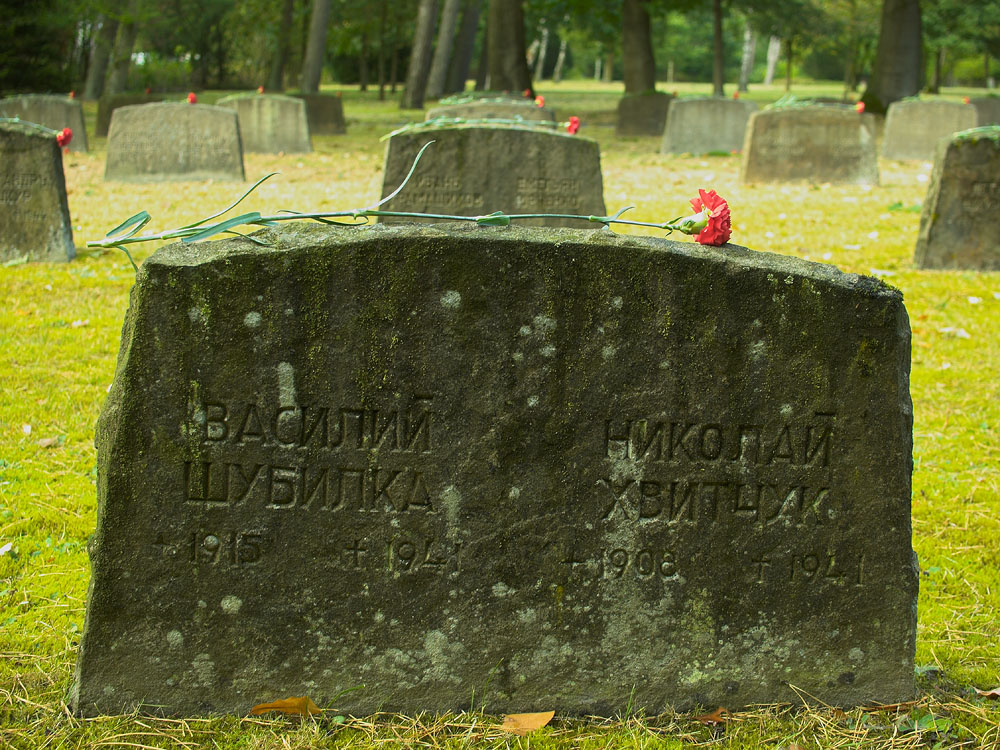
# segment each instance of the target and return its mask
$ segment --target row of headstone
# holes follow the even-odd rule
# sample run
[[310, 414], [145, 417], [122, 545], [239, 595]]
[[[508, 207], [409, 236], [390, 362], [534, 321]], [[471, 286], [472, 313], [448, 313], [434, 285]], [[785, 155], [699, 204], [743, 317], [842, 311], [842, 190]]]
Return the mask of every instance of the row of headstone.
[[80, 102], [65, 96], [38, 94], [30, 94], [0, 98], [0, 118], [14, 118], [44, 126], [52, 130], [61, 131], [65, 128], [71, 129], [73, 134], [72, 139], [68, 145], [69, 150], [75, 152], [86, 152], [89, 147], [82, 108]]
[[544, 106], [540, 106], [533, 100], [527, 98], [497, 97], [462, 99], [448, 101], [428, 110], [426, 120], [441, 118], [456, 118], [468, 120], [493, 119], [555, 122], [556, 118], [552, 110]]

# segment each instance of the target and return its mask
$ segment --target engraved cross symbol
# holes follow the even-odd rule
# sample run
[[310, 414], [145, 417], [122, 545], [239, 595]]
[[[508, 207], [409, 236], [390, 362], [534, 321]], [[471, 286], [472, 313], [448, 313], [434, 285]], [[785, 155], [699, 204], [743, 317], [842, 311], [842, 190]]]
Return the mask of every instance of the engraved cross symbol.
[[367, 547], [361, 546], [361, 540], [353, 540], [353, 544], [345, 546], [344, 551], [353, 557], [352, 568], [360, 568], [360, 557], [367, 551]]

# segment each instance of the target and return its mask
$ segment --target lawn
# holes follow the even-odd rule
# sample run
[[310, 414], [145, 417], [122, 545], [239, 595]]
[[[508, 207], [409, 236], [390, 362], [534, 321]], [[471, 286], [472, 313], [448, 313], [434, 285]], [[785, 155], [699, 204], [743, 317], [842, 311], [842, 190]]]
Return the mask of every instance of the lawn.
[[[911, 263], [931, 164], [880, 161], [880, 186], [791, 185], [741, 186], [738, 156], [676, 157], [658, 154], [658, 138], [615, 138], [613, 111], [621, 88], [587, 81], [538, 87], [563, 121], [576, 113], [584, 123], [580, 134], [600, 142], [608, 212], [633, 204], [635, 220], [663, 221], [682, 214], [699, 187], [713, 188], [728, 199], [734, 216], [733, 243], [832, 264], [847, 271], [879, 276], [903, 291], [913, 330], [911, 390], [914, 404], [913, 540], [921, 566], [917, 652], [919, 696], [912, 704], [840, 710], [814, 705], [764, 707], [702, 721], [692, 715], [640, 716], [585, 720], [561, 718], [525, 739], [502, 733], [488, 705], [457, 715], [343, 717], [334, 704], [313, 719], [226, 717], [171, 720], [137, 716], [79, 720], [64, 705], [82, 626], [89, 571], [86, 546], [96, 519], [94, 427], [114, 372], [121, 327], [134, 274], [127, 258], [118, 251], [87, 251], [83, 246], [142, 209], [152, 213], [151, 231], [181, 226], [223, 207], [247, 187], [237, 183], [107, 184], [102, 181], [106, 141], [92, 137], [90, 154], [67, 153], [64, 162], [78, 260], [68, 264], [15, 264], [0, 272], [0, 748], [146, 747], [299, 748], [417, 744], [430, 747], [691, 747], [1000, 747], [1000, 701], [976, 694], [1000, 685], [1000, 273], [919, 271]], [[351, 209], [374, 203], [379, 196], [385, 133], [422, 115], [345, 86], [343, 93], [349, 135], [314, 138], [315, 153], [302, 156], [246, 155], [248, 180], [278, 171], [243, 204], [248, 211]], [[797, 95], [840, 95], [841, 87], [834, 83], [796, 85]], [[784, 93], [779, 86], [754, 88], [749, 97], [765, 102]], [[707, 85], [663, 85], [662, 90], [708, 94]], [[210, 102], [229, 92], [203, 92], [199, 101]], [[948, 99], [978, 93], [971, 90], [948, 90]], [[155, 249], [138, 246], [137, 263]], [[615, 231], [650, 234], [653, 230], [625, 227]], [[93, 126], [95, 106], [86, 102], [88, 121]]]

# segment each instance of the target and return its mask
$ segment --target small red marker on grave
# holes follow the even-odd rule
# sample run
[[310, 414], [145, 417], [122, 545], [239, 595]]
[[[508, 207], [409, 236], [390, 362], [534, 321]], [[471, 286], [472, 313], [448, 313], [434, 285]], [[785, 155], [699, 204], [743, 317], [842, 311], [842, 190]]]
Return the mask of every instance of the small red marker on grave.
[[523, 96], [526, 98], [530, 98], [531, 96], [531, 90], [530, 88], [526, 88], [523, 92]]
[[147, 86], [146, 88], [145, 86], [145, 94], [148, 95], [151, 93], [151, 87]]
[[196, 104], [197, 102], [197, 97], [195, 93], [194, 92], [190, 92], [187, 97], [187, 99], [188, 103], [192, 104]]
[[545, 103], [544, 97], [540, 95], [535, 97], [535, 103], [538, 108], [544, 107]]
[[73, 134], [71, 128], [64, 128], [62, 131], [56, 134], [57, 145], [61, 148], [67, 147], [72, 139]]
[[576, 134], [579, 129], [580, 125], [580, 120], [578, 116], [570, 116], [567, 127], [567, 132], [572, 135], [572, 134]]
[[75, 91], [70, 91], [68, 95], [70, 99], [75, 99], [76, 96]]
[[261, 84], [259, 87], [258, 85], [257, 92], [259, 94], [264, 94], [265, 92], [265, 90], [263, 86]]
[[964, 96], [963, 99], [963, 103], [968, 104], [970, 104], [970, 97], [966, 96]]
[[737, 101], [740, 97], [740, 95], [739, 91], [734, 91], [732, 98]]
[[855, 106], [856, 111], [860, 113], [864, 113], [865, 109], [865, 105], [863, 101], [858, 101]]

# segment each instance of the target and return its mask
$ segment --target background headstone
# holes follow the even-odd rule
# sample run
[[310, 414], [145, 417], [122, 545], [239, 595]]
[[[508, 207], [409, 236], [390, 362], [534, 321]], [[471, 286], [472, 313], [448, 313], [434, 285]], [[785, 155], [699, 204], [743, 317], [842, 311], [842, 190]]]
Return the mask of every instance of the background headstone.
[[661, 149], [662, 153], [687, 153], [698, 154], [713, 151], [733, 152], [742, 149], [747, 125], [751, 113], [757, 110], [756, 102], [711, 97], [694, 99], [675, 99], [669, 106]]
[[311, 135], [337, 135], [346, 133], [346, 125], [341, 97], [322, 94], [300, 94], [293, 94], [293, 96], [305, 102], [309, 131]]
[[219, 100], [216, 105], [233, 109], [237, 112], [244, 151], [258, 153], [307, 153], [312, 151], [305, 101], [294, 97], [269, 94], [247, 94], [226, 97]]
[[245, 180], [240, 134], [236, 111], [229, 108], [183, 103], [155, 103], [117, 108], [114, 113], [108, 139], [105, 179], [131, 182], [202, 180], [208, 179]]
[[878, 281], [786, 256], [598, 232], [526, 227], [378, 226], [350, 230], [301, 224], [264, 232], [268, 248], [241, 239], [165, 247], [144, 262], [133, 291], [115, 379], [98, 425], [98, 524], [92, 543], [92, 582], [71, 705], [84, 714], [139, 710], [189, 715], [220, 711], [244, 715], [257, 702], [302, 694], [347, 714], [468, 710], [471, 696], [494, 713], [554, 709], [561, 716], [794, 702], [804, 693], [828, 704], [895, 703], [913, 698], [918, 567], [911, 548], [912, 409], [908, 386], [910, 333], [900, 293]]
[[987, 96], [971, 99], [970, 104], [975, 107], [977, 115], [977, 126], [1000, 125], [1000, 97], [996, 96]]
[[75, 256], [62, 161], [62, 155], [55, 136], [30, 123], [0, 123], [0, 262], [26, 257], [32, 261], [68, 261]]
[[165, 97], [159, 94], [115, 94], [103, 96], [98, 99], [97, 116], [95, 128], [95, 133], [99, 138], [108, 136], [113, 111], [119, 107], [162, 102]]
[[520, 99], [504, 98], [499, 97], [486, 99], [474, 99], [442, 105], [428, 109], [425, 119], [432, 120], [440, 117], [472, 119], [487, 119], [545, 121], [556, 122], [555, 112], [547, 107], [538, 107], [533, 100], [524, 98]]
[[939, 140], [956, 132], [976, 127], [978, 115], [976, 108], [969, 104], [947, 101], [899, 101], [890, 104], [887, 113], [881, 153], [884, 158], [898, 160], [933, 160]]
[[939, 143], [930, 185], [923, 207], [915, 257], [916, 267], [931, 269], [965, 269], [983, 271], [1000, 271], [1000, 189], [1000, 126], [989, 126], [959, 133]]
[[[510, 213], [556, 213], [586, 215], [605, 215], [599, 145], [594, 141], [547, 128], [472, 124], [423, 127], [393, 135], [387, 145], [382, 197], [389, 195], [402, 183], [419, 149], [430, 140], [436, 141], [424, 154], [409, 182], [399, 195], [380, 208], [387, 210], [471, 216], [503, 211]], [[582, 221], [562, 219], [532, 219], [531, 224], [554, 226], [601, 226]], [[414, 221], [388, 218], [382, 221]]]
[[663, 136], [669, 108], [674, 97], [660, 92], [652, 92], [643, 94], [624, 96], [619, 101], [617, 109], [616, 136], [639, 136], [652, 135]]
[[53, 130], [61, 131], [65, 128], [71, 128], [73, 136], [68, 146], [69, 150], [75, 152], [86, 152], [88, 148], [87, 136], [81, 103], [66, 96], [32, 94], [3, 98], [0, 102], [0, 117], [15, 117], [38, 124]]
[[878, 184], [879, 179], [874, 132], [871, 121], [852, 109], [822, 106], [808, 106], [769, 109], [753, 113], [747, 126], [742, 158], [741, 175], [743, 183], [799, 181], [863, 184]]

